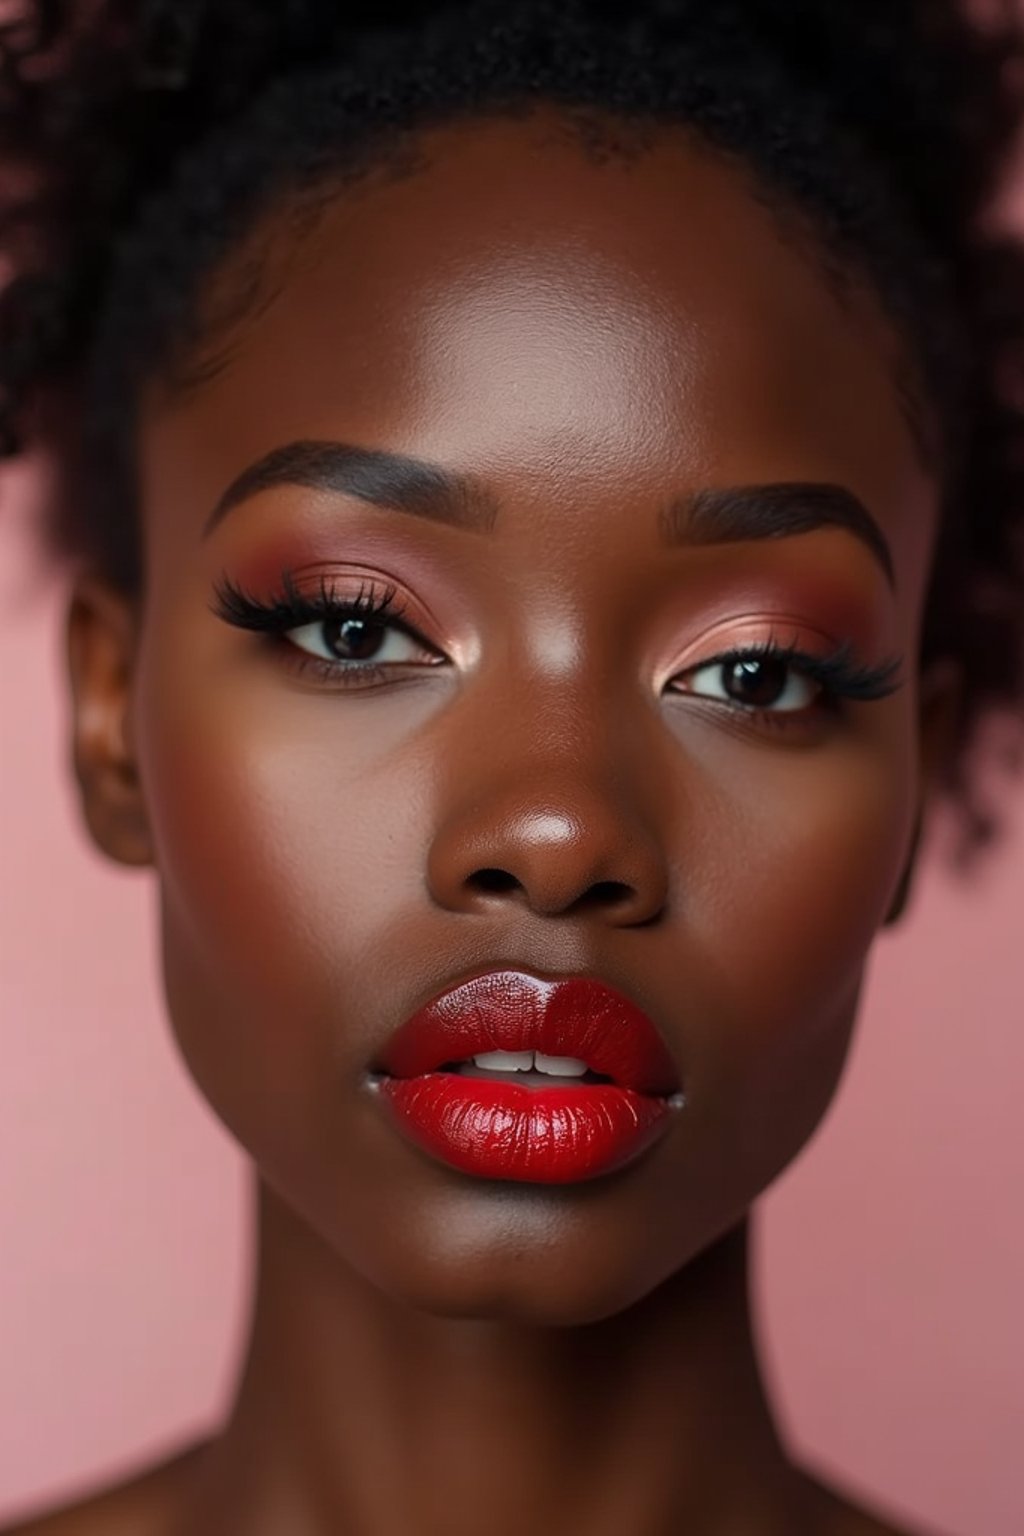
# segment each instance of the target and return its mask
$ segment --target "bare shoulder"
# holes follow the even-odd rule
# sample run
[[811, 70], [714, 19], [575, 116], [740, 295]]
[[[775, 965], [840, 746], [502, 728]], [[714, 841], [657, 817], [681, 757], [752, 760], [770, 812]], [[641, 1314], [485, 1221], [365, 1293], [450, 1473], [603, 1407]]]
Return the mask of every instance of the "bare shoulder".
[[[0, 1530], [0, 1536], [175, 1536], [182, 1495], [208, 1442], [197, 1442], [170, 1458], [145, 1469], [122, 1482]], [[817, 1536], [946, 1536], [942, 1532], [894, 1523], [882, 1512], [874, 1512], [804, 1471], [800, 1476], [808, 1499], [806, 1531]]]
[[897, 1521], [880, 1509], [873, 1509], [860, 1500], [849, 1495], [847, 1491], [826, 1485], [807, 1474], [807, 1482], [815, 1502], [815, 1530], [822, 1536], [947, 1536], [934, 1528], [925, 1529], [918, 1525], [912, 1527]]
[[148, 1467], [119, 1483], [90, 1493], [86, 1496], [43, 1513], [33, 1515], [0, 1531], [0, 1536], [169, 1536], [179, 1493], [204, 1447], [197, 1442], [170, 1458]]
[[848, 1506], [837, 1515], [836, 1521], [827, 1528], [827, 1536], [941, 1536], [937, 1531], [926, 1531], [919, 1527], [913, 1529], [903, 1524], [897, 1525], [854, 1506]]

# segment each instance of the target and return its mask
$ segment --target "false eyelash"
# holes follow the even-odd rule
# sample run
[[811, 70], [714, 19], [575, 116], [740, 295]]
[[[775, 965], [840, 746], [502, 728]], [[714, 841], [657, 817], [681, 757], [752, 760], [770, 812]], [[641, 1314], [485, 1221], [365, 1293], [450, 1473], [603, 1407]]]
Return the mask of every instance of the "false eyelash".
[[[823, 656], [806, 653], [794, 644], [782, 645], [772, 639], [707, 658], [690, 670], [702, 670], [706, 667], [753, 659], [778, 661], [801, 672], [819, 684], [825, 693], [835, 699], [842, 698], [858, 701], [874, 701], [890, 696], [903, 685], [895, 679], [902, 664], [902, 657], [893, 657], [873, 667], [856, 663], [854, 658], [852, 642], [846, 641], [830, 654]], [[738, 708], [755, 711], [756, 706], [745, 706], [737, 701]]]
[[[394, 602], [397, 589], [391, 584], [375, 595], [372, 587], [361, 587], [357, 595], [341, 598], [327, 576], [321, 575], [316, 594], [301, 593], [290, 570], [282, 574], [282, 595], [267, 601], [255, 598], [225, 575], [215, 586], [216, 601], [210, 608], [220, 619], [241, 628], [277, 635], [309, 623], [350, 618], [392, 623], [425, 645], [423, 638], [410, 626], [400, 622], [406, 607]], [[903, 684], [894, 680], [903, 662], [898, 656], [872, 667], [856, 663], [851, 642], [846, 641], [828, 656], [813, 655], [800, 649], [795, 642], [785, 645], [773, 638], [703, 659], [693, 670], [751, 659], [774, 660], [798, 670], [821, 686], [828, 700], [874, 701], [893, 695]], [[333, 676], [356, 670], [363, 681], [372, 681], [390, 669], [370, 665], [320, 662], [308, 657], [303, 663]], [[732, 707], [746, 714], [764, 716], [780, 724], [787, 724], [787, 713], [734, 702]]]
[[[226, 622], [248, 630], [276, 633], [331, 618], [336, 619], [350, 618], [382, 620], [397, 623], [405, 611], [404, 605], [394, 603], [397, 587], [389, 586], [376, 596], [372, 587], [360, 587], [358, 595], [341, 598], [327, 577], [321, 574], [318, 591], [313, 595], [299, 591], [292, 573], [286, 570], [282, 576], [282, 595], [266, 601], [255, 598], [225, 575], [214, 587], [216, 601], [211, 610]], [[420, 639], [408, 626], [400, 625], [409, 633]]]

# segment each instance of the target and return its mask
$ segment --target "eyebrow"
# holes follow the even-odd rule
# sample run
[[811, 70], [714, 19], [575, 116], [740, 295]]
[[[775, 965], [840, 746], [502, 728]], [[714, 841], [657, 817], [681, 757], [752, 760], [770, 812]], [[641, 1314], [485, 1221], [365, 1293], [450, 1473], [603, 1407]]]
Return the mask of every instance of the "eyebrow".
[[[264, 490], [287, 484], [354, 497], [377, 506], [480, 533], [493, 533], [499, 512], [497, 500], [472, 476], [403, 454], [324, 440], [300, 440], [278, 447], [245, 469], [222, 494], [202, 528], [204, 539], [233, 508]], [[658, 515], [659, 542], [668, 547], [762, 540], [791, 536], [830, 526], [844, 528], [862, 541], [880, 564], [891, 587], [896, 585], [892, 552], [877, 522], [850, 489], [834, 483], [793, 481], [707, 489], [673, 499]]]
[[290, 484], [356, 498], [384, 508], [484, 533], [493, 531], [498, 509], [496, 500], [472, 477], [425, 461], [389, 451], [363, 448], [334, 441], [302, 440], [275, 449], [244, 470], [225, 490], [204, 525], [205, 538], [232, 508], [260, 492], [281, 485]]
[[897, 586], [891, 549], [875, 519], [855, 494], [844, 486], [825, 482], [774, 482], [766, 484], [709, 489], [672, 501], [659, 517], [659, 531], [663, 544], [706, 544], [787, 537], [829, 526], [844, 528], [864, 543], [884, 570], [890, 588]]

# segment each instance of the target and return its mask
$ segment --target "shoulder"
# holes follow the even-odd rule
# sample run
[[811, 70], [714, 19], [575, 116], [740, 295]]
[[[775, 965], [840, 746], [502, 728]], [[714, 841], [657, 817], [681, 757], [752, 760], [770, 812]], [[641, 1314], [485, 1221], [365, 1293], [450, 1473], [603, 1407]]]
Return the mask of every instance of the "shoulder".
[[197, 1442], [168, 1459], [147, 1467], [127, 1479], [45, 1512], [33, 1515], [0, 1530], [0, 1536], [170, 1536], [179, 1493], [204, 1445]]
[[880, 1510], [870, 1508], [859, 1500], [848, 1496], [848, 1490], [826, 1485], [813, 1476], [807, 1476], [807, 1484], [812, 1494], [812, 1504], [815, 1514], [815, 1530], [822, 1536], [946, 1536], [942, 1532], [898, 1522]]

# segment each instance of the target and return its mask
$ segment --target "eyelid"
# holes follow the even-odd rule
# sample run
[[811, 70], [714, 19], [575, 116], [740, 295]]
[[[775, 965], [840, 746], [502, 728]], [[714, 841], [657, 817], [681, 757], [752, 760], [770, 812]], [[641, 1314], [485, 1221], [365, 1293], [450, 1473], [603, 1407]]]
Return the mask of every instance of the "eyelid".
[[748, 649], [758, 649], [770, 644], [786, 649], [811, 652], [818, 643], [823, 649], [832, 650], [844, 644], [844, 637], [816, 625], [797, 615], [784, 613], [772, 613], [759, 616], [747, 615], [720, 620], [687, 644], [682, 653], [675, 653], [672, 663], [665, 668], [659, 680], [659, 690], [679, 675]]
[[[338, 608], [356, 600], [361, 593], [377, 602], [386, 593], [394, 615], [387, 620], [400, 629], [414, 629], [420, 638], [427, 640], [427, 630], [438, 631], [441, 627], [427, 604], [413, 593], [408, 586], [376, 567], [347, 564], [315, 567], [315, 577], [310, 567], [296, 567], [282, 572], [282, 579], [302, 596], [314, 601], [323, 594]], [[304, 572], [310, 572], [308, 584], [303, 578]]]
[[323, 612], [369, 603], [376, 604], [386, 597], [391, 612], [387, 622], [398, 628], [416, 630], [419, 638], [426, 640], [428, 631], [441, 628], [427, 604], [411, 593], [408, 587], [374, 567], [318, 565], [285, 566], [271, 578], [250, 584], [223, 571], [213, 588], [219, 610], [243, 607], [247, 604], [283, 618], [285, 608], [302, 609], [303, 617], [296, 619], [293, 627], [315, 620]]

